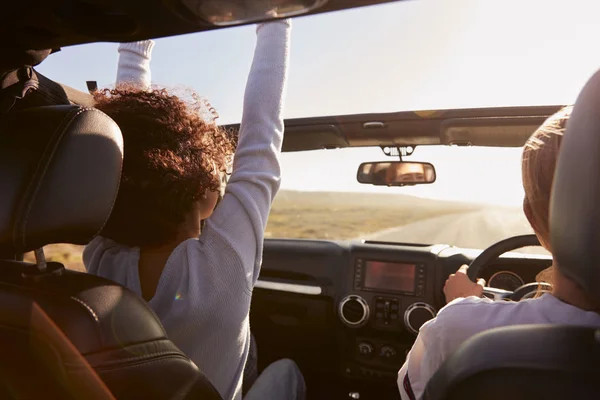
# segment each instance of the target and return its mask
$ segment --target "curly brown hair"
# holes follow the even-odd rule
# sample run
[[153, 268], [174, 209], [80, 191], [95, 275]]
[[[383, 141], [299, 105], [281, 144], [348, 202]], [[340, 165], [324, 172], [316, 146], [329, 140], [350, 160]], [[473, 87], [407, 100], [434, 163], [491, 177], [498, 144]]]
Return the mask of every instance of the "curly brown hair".
[[[161, 245], [173, 240], [194, 204], [208, 191], [219, 191], [221, 183], [219, 173], [226, 172], [233, 153], [235, 144], [231, 135], [215, 123], [216, 113], [210, 105], [193, 92], [191, 101], [185, 101], [180, 97], [171, 94], [165, 89], [139, 90], [132, 86], [121, 85], [114, 89], [95, 92], [96, 107], [112, 118], [120, 126], [124, 141], [124, 152], [123, 169], [120, 188], [112, 213], [101, 235], [122, 244], [134, 247]], [[214, 117], [206, 118], [206, 111]]]

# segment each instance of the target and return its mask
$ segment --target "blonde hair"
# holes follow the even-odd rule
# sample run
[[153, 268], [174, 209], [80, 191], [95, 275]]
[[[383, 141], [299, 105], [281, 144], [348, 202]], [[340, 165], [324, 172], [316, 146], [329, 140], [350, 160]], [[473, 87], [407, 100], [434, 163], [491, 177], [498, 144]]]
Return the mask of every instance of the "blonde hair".
[[525, 194], [523, 206], [526, 217], [534, 230], [544, 248], [551, 252], [549, 219], [550, 201], [553, 180], [558, 154], [568, 119], [572, 111], [572, 105], [562, 109], [547, 119], [533, 134], [525, 144], [522, 156], [522, 177]]
[[[573, 109], [571, 105], [562, 109], [549, 118], [537, 129], [524, 146], [522, 161], [522, 175], [525, 194], [523, 207], [527, 218], [543, 246], [551, 253], [549, 214], [551, 193], [558, 155], [567, 123]], [[577, 284], [573, 282], [582, 292], [582, 297], [585, 307], [578, 307], [600, 313], [600, 305], [588, 296]], [[544, 281], [552, 283], [554, 273], [561, 273], [552, 266], [538, 275]], [[535, 297], [543, 294], [541, 284]]]
[[[558, 154], [567, 122], [572, 110], [572, 105], [562, 109], [550, 117], [533, 133], [524, 146], [522, 157], [522, 178], [525, 195], [523, 202], [524, 213], [543, 247], [551, 253], [549, 216], [551, 192]], [[550, 267], [537, 274], [536, 281], [541, 282], [553, 283], [554, 267]], [[543, 293], [541, 284], [535, 297], [540, 297]]]

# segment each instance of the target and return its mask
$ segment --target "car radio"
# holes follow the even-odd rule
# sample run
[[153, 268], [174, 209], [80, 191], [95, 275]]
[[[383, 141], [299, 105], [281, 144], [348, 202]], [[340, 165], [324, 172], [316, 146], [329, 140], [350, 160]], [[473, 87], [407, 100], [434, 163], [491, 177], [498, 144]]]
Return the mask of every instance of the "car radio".
[[355, 262], [354, 285], [354, 289], [363, 291], [389, 293], [422, 297], [425, 291], [426, 273], [426, 269], [424, 264], [382, 260], [377, 260], [357, 258]]

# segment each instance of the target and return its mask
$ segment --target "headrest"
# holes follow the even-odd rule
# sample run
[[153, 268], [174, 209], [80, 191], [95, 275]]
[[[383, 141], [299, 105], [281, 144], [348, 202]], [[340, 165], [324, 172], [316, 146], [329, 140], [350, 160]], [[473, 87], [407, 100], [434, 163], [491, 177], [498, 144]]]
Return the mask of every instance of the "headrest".
[[593, 299], [600, 302], [600, 91], [600, 70], [589, 80], [578, 97], [566, 126], [566, 130], [559, 153], [552, 191], [550, 216], [551, 244], [558, 269], [564, 275], [579, 284]]
[[0, 117], [0, 254], [26, 252], [53, 243], [85, 244], [98, 233], [108, 219], [117, 194], [122, 166], [123, 144], [120, 130], [114, 121], [97, 109], [68, 105], [32, 108], [7, 114]]

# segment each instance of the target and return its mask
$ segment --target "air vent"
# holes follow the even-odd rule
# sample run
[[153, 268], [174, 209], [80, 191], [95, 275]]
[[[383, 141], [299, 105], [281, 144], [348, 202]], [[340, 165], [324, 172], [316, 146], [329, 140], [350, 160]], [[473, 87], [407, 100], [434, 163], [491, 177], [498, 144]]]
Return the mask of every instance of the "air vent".
[[339, 311], [340, 313], [340, 317], [345, 324], [351, 327], [359, 327], [364, 325], [368, 321], [369, 313], [369, 307], [366, 301], [361, 296], [351, 295], [343, 299], [340, 303]]

